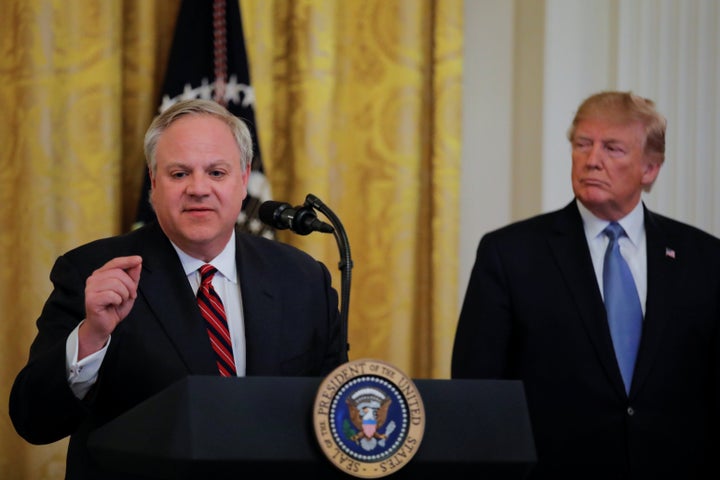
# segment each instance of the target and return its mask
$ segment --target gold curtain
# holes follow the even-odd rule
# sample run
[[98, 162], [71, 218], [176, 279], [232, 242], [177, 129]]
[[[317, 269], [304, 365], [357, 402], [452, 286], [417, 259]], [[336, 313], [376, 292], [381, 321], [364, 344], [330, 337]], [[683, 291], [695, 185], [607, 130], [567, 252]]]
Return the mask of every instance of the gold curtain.
[[[462, 0], [240, 0], [256, 103], [255, 107], [265, 168], [275, 199], [299, 205], [312, 192], [341, 219], [349, 240], [352, 255], [349, 333], [351, 359], [370, 357], [387, 361], [416, 378], [447, 378], [457, 312], [457, 250], [462, 64]], [[102, 1], [0, 0], [0, 188], [0, 250], [4, 266], [0, 273], [0, 395], [6, 403], [13, 378], [24, 363], [42, 305], [50, 290], [48, 272], [57, 255], [83, 242], [128, 230], [133, 220], [143, 176], [142, 137], [156, 109], [179, 1], [108, 0]], [[0, 478], [10, 480], [63, 479], [66, 440], [45, 446], [30, 446], [15, 434], [5, 408], [0, 411]], [[333, 236], [316, 233], [306, 237], [279, 231], [280, 239], [306, 250], [329, 265], [339, 292], [342, 279], [339, 251]]]

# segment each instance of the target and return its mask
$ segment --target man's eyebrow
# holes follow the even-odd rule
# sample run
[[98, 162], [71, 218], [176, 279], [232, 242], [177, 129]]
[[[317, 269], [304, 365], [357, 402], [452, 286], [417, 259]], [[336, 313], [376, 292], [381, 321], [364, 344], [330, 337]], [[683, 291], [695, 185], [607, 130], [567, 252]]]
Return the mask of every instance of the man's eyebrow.
[[614, 138], [611, 138], [607, 139], [603, 139], [602, 142], [606, 144], [615, 144], [626, 145], [630, 145], [635, 142], [619, 139]]

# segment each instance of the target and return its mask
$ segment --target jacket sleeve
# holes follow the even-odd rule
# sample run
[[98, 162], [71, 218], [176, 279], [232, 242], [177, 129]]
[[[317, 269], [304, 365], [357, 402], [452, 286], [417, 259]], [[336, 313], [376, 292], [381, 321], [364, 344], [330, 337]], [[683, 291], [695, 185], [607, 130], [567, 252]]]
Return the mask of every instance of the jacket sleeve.
[[9, 414], [17, 433], [30, 443], [37, 444], [51, 443], [70, 435], [85, 417], [87, 411], [82, 401], [75, 397], [68, 384], [66, 369], [66, 340], [69, 334], [84, 319], [84, 278], [63, 255], [57, 259], [50, 275], [53, 289], [37, 321], [37, 334], [31, 345], [27, 363], [19, 372], [12, 386], [9, 401]]

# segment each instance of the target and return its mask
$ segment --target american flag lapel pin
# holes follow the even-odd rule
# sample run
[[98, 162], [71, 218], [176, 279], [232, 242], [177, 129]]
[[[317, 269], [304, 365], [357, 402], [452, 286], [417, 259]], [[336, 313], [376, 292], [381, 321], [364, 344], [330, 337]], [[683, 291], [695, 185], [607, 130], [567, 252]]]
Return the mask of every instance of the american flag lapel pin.
[[676, 258], [676, 253], [674, 249], [667, 247], [665, 249], [665, 256], [669, 258], [674, 259]]

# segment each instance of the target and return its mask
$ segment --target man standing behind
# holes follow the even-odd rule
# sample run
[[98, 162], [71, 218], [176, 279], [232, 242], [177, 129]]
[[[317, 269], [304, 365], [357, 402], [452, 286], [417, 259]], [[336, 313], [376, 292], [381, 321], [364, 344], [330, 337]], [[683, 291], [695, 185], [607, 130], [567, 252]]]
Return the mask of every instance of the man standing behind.
[[581, 103], [568, 134], [572, 149], [572, 185], [575, 198], [563, 209], [517, 222], [489, 233], [481, 239], [458, 324], [452, 360], [452, 378], [522, 379], [536, 442], [538, 460], [530, 479], [679, 479], [718, 478], [720, 391], [720, 240], [698, 229], [647, 210], [642, 201], [642, 192], [650, 190], [664, 161], [666, 123], [651, 101], [628, 92], [600, 92]]
[[177, 103], [155, 118], [145, 135], [145, 152], [151, 179], [151, 200], [158, 220], [125, 235], [98, 240], [59, 256], [50, 274], [54, 288], [37, 321], [38, 333], [30, 349], [28, 364], [18, 373], [10, 395], [10, 416], [18, 433], [29, 442], [43, 445], [69, 436], [66, 479], [130, 478], [126, 475], [114, 476], [95, 463], [86, 448], [89, 433], [189, 374], [210, 375], [323, 376], [348, 359], [341, 333], [337, 295], [326, 267], [305, 253], [285, 244], [240, 232], [235, 226], [247, 189], [254, 147], [247, 126], [237, 117], [213, 101], [191, 100]]

